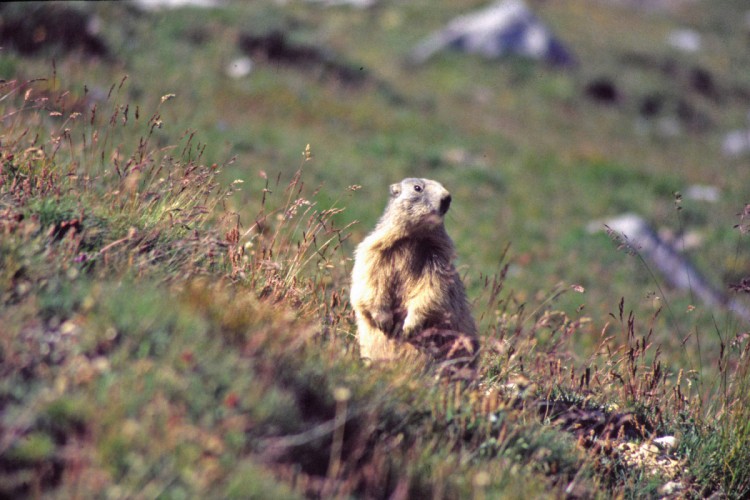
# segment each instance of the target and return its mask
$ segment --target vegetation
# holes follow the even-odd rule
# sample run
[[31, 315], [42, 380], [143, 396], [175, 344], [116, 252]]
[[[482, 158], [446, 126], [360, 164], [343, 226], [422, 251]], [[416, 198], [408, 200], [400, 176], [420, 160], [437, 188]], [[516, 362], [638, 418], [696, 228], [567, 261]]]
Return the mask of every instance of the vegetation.
[[[451, 17], [483, 2], [385, 2], [374, 10], [326, 9], [305, 3], [232, 5], [213, 10], [142, 13], [129, 4], [86, 4], [104, 26], [94, 60], [82, 48], [51, 44], [32, 55], [9, 49], [0, 56], [0, 496], [220, 498], [374, 497], [413, 498], [746, 496], [750, 495], [750, 367], [745, 324], [665, 286], [644, 260], [617, 250], [605, 233], [589, 235], [584, 227], [593, 220], [631, 209], [676, 232], [701, 231], [703, 244], [687, 253], [717, 283], [738, 283], [747, 267], [746, 160], [718, 160], [721, 132], [742, 125], [750, 94], [744, 64], [741, 2], [723, 1], [653, 15], [583, 0], [534, 4], [554, 28], [568, 37], [581, 59], [581, 67], [564, 72], [522, 61], [494, 63], [448, 53], [416, 70], [402, 67], [405, 49]], [[477, 376], [469, 380], [436, 379], [429, 366], [366, 367], [358, 357], [353, 318], [347, 299], [352, 250], [381, 212], [387, 184], [409, 174], [440, 179], [455, 195], [448, 220], [483, 337]], [[294, 47], [325, 47], [307, 64], [246, 52], [256, 39], [276, 30]], [[709, 42], [705, 53], [685, 55], [660, 47], [665, 33], [685, 23], [703, 31]], [[607, 105], [587, 98], [586, 84], [606, 76], [617, 82], [619, 99]], [[722, 199], [712, 205], [676, 195], [694, 182], [719, 185]], [[224, 69], [246, 54], [254, 60], [250, 75], [235, 80]], [[665, 98], [657, 116], [643, 117], [641, 105], [654, 95]], [[690, 84], [697, 68], [709, 74], [712, 92]], [[681, 119], [678, 136], [665, 135], [660, 123]]]

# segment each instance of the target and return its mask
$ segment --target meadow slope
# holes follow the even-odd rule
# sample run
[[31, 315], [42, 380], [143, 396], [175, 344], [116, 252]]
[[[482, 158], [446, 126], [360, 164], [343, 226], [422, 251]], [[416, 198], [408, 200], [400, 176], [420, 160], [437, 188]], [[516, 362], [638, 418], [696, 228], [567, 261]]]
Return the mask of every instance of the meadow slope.
[[[404, 64], [409, 48], [447, 20], [483, 2], [383, 2], [373, 9], [325, 8], [309, 2], [230, 4], [220, 8], [143, 12], [131, 4], [74, 4], [71, 8], [97, 17], [96, 41], [70, 47], [39, 27], [67, 4], [2, 7], [2, 27], [22, 16], [47, 43], [29, 54], [4, 38], [0, 71], [0, 496], [101, 497], [371, 498], [686, 497], [742, 497], [750, 494], [750, 380], [746, 326], [726, 311], [697, 302], [689, 291], [672, 290], [637, 251], [620, 248], [617, 235], [588, 231], [591, 221], [637, 211], [665, 234], [691, 234], [697, 244], [683, 251], [716, 287], [741, 297], [747, 288], [747, 157], [725, 157], [720, 150], [726, 132], [743, 126], [750, 101], [746, 27], [742, 1], [686, 2], [674, 10], [647, 12], [604, 1], [528, 2], [577, 53], [580, 65], [563, 71], [520, 59], [498, 63], [448, 52], [415, 69]], [[407, 176], [435, 178], [451, 190], [454, 202], [447, 220], [483, 339], [478, 374], [470, 380], [436, 379], [428, 366], [365, 367], [359, 359], [348, 292], [352, 250], [379, 217], [389, 184]], [[687, 26], [700, 32], [705, 45], [698, 53], [682, 53], [664, 43], [671, 30]], [[253, 41], [281, 35], [305, 60], [259, 52]], [[717, 187], [721, 196], [713, 203], [681, 195], [693, 184]], [[614, 82], [618, 98], [604, 103], [589, 91], [596, 82]], [[237, 79], [226, 72], [245, 56], [253, 60], [250, 73]]]

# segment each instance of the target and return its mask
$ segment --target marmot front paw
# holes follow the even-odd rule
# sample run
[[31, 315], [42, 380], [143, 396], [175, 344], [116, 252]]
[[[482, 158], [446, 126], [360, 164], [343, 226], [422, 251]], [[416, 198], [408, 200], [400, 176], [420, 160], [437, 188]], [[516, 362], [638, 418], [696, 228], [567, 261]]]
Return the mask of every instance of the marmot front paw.
[[388, 334], [392, 334], [394, 329], [394, 319], [393, 315], [390, 311], [383, 309], [379, 309], [381, 310], [371, 311], [369, 314], [371, 320], [375, 327], [384, 332]]
[[410, 313], [406, 317], [403, 323], [402, 331], [404, 338], [409, 338], [415, 335], [424, 319], [418, 318], [416, 314]]

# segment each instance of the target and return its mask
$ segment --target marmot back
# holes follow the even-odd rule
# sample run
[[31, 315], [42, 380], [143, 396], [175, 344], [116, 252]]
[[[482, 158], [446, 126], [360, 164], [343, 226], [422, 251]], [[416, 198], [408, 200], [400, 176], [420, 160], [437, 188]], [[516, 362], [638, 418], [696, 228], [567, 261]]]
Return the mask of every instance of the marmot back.
[[408, 178], [389, 187], [391, 197], [383, 215], [374, 229], [356, 249], [352, 276], [351, 301], [356, 315], [361, 356], [374, 360], [383, 360], [422, 353], [444, 360], [474, 362], [477, 348], [477, 329], [471, 314], [463, 285], [453, 263], [455, 253], [453, 244], [444, 227], [444, 216], [451, 204], [451, 194], [439, 183], [429, 179]]

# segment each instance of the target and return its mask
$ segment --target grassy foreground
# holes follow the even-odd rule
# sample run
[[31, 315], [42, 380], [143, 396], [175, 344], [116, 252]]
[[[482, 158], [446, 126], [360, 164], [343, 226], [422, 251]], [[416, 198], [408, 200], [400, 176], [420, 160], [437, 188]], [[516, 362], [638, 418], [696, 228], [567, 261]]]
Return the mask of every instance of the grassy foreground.
[[[476, 381], [437, 380], [423, 367], [367, 368], [358, 360], [346, 295], [347, 255], [341, 248], [349, 233], [332, 222], [341, 209], [316, 204], [303, 181], [306, 163], [314, 161], [309, 148], [302, 151], [298, 171], [289, 179], [269, 180], [253, 223], [240, 228], [237, 214], [225, 209], [235, 185], [223, 186], [215, 180], [224, 166], [202, 162], [200, 145], [190, 133], [174, 144], [156, 145], [154, 139], [171, 96], [164, 96], [154, 111], [133, 111], [121, 98], [122, 83], [113, 86], [107, 101], [89, 110], [69, 112], [56, 107], [64, 91], [48, 81], [4, 83], [3, 119], [10, 125], [3, 136], [0, 182], [2, 321], [0, 396], [0, 488], [4, 495], [113, 496], [278, 498], [304, 496], [414, 497], [589, 496], [664, 494], [667, 481], [677, 481], [679, 495], [746, 495], [750, 489], [748, 355], [727, 345], [719, 394], [702, 401], [679, 374], [664, 372], [646, 320], [638, 323], [621, 304], [610, 328], [603, 328], [598, 347], [584, 364], [571, 363], [566, 343], [588, 320], [574, 319], [544, 302], [522, 306], [504, 288], [505, 272], [488, 278], [475, 310], [485, 325], [482, 360]], [[130, 144], [115, 139], [123, 128], [143, 134]], [[650, 438], [676, 436], [676, 446], [654, 447]], [[627, 450], [643, 448], [655, 457], [650, 462]]]
[[[586, 137], [612, 117], [573, 129], [575, 148], [552, 133], [537, 159], [516, 112], [524, 115], [532, 128], [562, 119], [575, 98], [570, 79], [518, 63], [501, 70], [447, 56], [410, 82], [376, 50], [378, 31], [357, 13], [336, 11], [327, 20], [332, 45], [344, 51], [345, 16], [355, 17], [367, 42], [349, 56], [379, 70], [363, 92], [333, 84], [320, 74], [301, 82], [295, 70], [283, 67], [260, 68], [252, 84], [227, 80], [206, 84], [200, 71], [186, 77], [171, 66], [151, 68], [154, 59], [135, 46], [122, 54], [134, 75], [105, 85], [99, 94], [79, 83], [85, 76], [101, 83], [112, 71], [75, 60], [25, 62], [11, 56], [2, 61], [17, 76], [0, 86], [0, 497], [275, 498], [320, 497], [398, 498], [663, 497], [747, 496], [750, 492], [750, 370], [747, 336], [736, 323], [688, 333], [680, 317], [633, 301], [638, 292], [610, 295], [610, 280], [630, 292], [632, 268], [616, 260], [609, 240], [583, 246], [577, 211], [612, 203], [629, 209], [649, 185], [644, 203], [662, 214], [672, 209], [676, 173], [660, 169], [674, 154], [703, 155], [683, 163], [691, 179], [704, 180], [698, 168], [707, 152], [671, 153], [667, 139], [622, 141], [609, 153]], [[358, 358], [347, 289], [352, 246], [378, 214], [369, 199], [376, 187], [403, 173], [400, 164], [412, 162], [426, 176], [448, 178], [458, 200], [476, 199], [475, 207], [458, 204], [449, 228], [456, 238], [482, 332], [482, 356], [476, 380], [439, 380], [421, 366], [365, 367]], [[141, 43], [177, 51], [185, 46], [154, 43], [167, 36], [208, 38], [198, 62], [228, 59], [220, 42], [228, 14], [215, 14], [194, 34], [179, 13], [134, 25]], [[520, 101], [505, 94], [491, 103], [468, 80], [489, 75], [517, 85]], [[399, 24], [419, 19], [420, 8], [388, 6], [377, 22]], [[743, 241], [740, 233], [711, 235], [710, 259]], [[290, 21], [267, 5], [245, 16], [285, 26]], [[687, 206], [687, 222], [709, 226], [719, 216]], [[573, 165], [581, 168], [562, 184], [543, 181], [552, 171]], [[512, 261], [505, 260], [499, 234], [519, 234]], [[603, 180], [623, 185], [610, 201], [594, 192]], [[575, 2], [557, 22], [563, 25], [588, 12]], [[249, 131], [232, 109], [239, 102], [250, 102]], [[393, 28], [389, 44], [412, 42], [409, 30]], [[551, 202], [550, 212], [524, 201], [534, 192]], [[643, 160], [634, 172], [608, 155]], [[486, 166], [502, 155], [510, 164], [501, 174]], [[691, 355], [694, 341], [703, 342], [704, 368]], [[320, 11], [293, 7], [294, 12], [322, 22]], [[568, 258], [545, 247], [557, 237]], [[417, 87], [427, 80], [437, 87], [424, 98]], [[509, 200], [501, 209], [489, 202], [501, 194]], [[435, 144], [457, 144], [458, 151], [436, 150]], [[554, 209], [557, 229], [542, 224]], [[458, 116], [482, 116], [483, 127]], [[385, 107], [391, 114], [371, 115], [373, 107]], [[740, 164], [729, 166], [740, 180], [744, 174]], [[187, 102], [205, 103], [187, 115]], [[600, 22], [618, 24], [603, 11]], [[471, 240], [468, 229], [488, 236]], [[725, 74], [726, 86], [742, 83]], [[424, 31], [440, 23], [428, 17]]]

